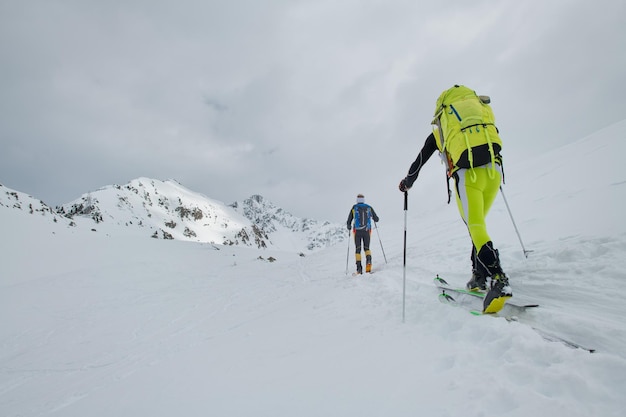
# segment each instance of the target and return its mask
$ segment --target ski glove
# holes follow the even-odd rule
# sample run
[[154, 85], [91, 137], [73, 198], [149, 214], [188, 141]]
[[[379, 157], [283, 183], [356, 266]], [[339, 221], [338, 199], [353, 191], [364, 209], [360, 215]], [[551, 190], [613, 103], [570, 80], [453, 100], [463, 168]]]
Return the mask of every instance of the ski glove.
[[399, 189], [401, 192], [405, 192], [409, 190], [411, 187], [407, 185], [406, 178], [401, 180], [399, 185]]

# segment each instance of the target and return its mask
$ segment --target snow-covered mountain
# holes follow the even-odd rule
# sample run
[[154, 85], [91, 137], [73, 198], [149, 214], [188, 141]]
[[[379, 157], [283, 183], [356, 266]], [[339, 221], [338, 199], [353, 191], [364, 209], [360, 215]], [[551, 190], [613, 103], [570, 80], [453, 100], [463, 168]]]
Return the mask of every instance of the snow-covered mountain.
[[162, 181], [146, 178], [138, 178], [124, 185], [111, 185], [83, 195], [78, 199], [53, 209], [44, 203], [25, 194], [5, 187], [0, 200], [0, 205], [30, 214], [40, 214], [66, 226], [77, 226], [111, 235], [119, 234], [121, 228], [141, 236], [226, 245], [240, 245], [263, 249], [268, 247], [296, 251], [311, 251], [327, 247], [345, 239], [344, 226], [315, 220], [297, 218], [261, 196], [256, 195], [244, 201], [227, 205], [190, 190], [173, 180]]
[[6, 215], [6, 209], [16, 213], [21, 213], [25, 215], [34, 215], [33, 224], [43, 221], [56, 223], [65, 226], [74, 226], [71, 220], [62, 215], [58, 214], [55, 210], [40, 200], [36, 199], [29, 195], [19, 191], [9, 188], [0, 183], [0, 215]]
[[325, 248], [346, 239], [346, 232], [344, 226], [316, 220], [296, 217], [259, 195], [255, 195], [245, 200], [229, 205], [270, 236], [275, 243], [280, 247], [298, 246], [305, 245], [307, 249], [311, 250]]
[[173, 180], [162, 181], [146, 178], [138, 178], [124, 185], [111, 185], [83, 195], [78, 199], [59, 207], [59, 212], [79, 222], [88, 222], [92, 227], [111, 233], [121, 226], [134, 229], [144, 235], [157, 238], [205, 242], [223, 245], [241, 244], [265, 249], [268, 244], [268, 236], [244, 217], [239, 215], [222, 203], [208, 198], [190, 190]]

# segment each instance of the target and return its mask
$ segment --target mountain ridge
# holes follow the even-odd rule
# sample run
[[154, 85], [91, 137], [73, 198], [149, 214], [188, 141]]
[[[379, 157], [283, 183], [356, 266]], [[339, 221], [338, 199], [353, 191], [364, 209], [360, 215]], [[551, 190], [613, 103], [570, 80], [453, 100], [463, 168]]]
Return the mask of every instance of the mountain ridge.
[[0, 207], [18, 210], [30, 214], [40, 213], [44, 216], [51, 216], [51, 221], [70, 227], [88, 228], [93, 231], [102, 231], [109, 235], [121, 233], [121, 229], [131, 233], [159, 239], [171, 239], [228, 246], [239, 245], [262, 249], [270, 248], [292, 251], [312, 251], [325, 248], [345, 239], [343, 226], [306, 218], [298, 218], [259, 195], [229, 205], [188, 189], [174, 179], [164, 181], [140, 177], [122, 185], [109, 185], [84, 194], [79, 198], [53, 209], [40, 200], [0, 184]]

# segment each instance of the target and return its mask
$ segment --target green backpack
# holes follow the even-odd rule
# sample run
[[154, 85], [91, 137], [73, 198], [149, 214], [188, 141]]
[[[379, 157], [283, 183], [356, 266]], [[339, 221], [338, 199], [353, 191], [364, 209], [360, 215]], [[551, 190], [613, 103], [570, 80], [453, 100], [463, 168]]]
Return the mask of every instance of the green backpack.
[[434, 128], [434, 133], [439, 151], [447, 156], [448, 162], [448, 171], [450, 175], [459, 168], [472, 168], [496, 162], [501, 163], [500, 152], [502, 148], [502, 142], [495, 124], [495, 117], [489, 104], [490, 100], [488, 96], [479, 96], [472, 90], [464, 86], [455, 85], [441, 94], [437, 101], [435, 114], [433, 122]]

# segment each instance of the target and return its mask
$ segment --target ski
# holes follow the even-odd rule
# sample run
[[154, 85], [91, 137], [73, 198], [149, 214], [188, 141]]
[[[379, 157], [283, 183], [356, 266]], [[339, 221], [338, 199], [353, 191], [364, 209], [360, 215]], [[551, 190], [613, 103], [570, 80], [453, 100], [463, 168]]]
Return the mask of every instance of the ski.
[[587, 347], [562, 337], [545, 331], [536, 327], [531, 326], [531, 328], [547, 341], [555, 342], [559, 342], [573, 349], [579, 349], [584, 350], [590, 353], [595, 353], [597, 349]]
[[360, 273], [355, 271], [355, 272], [352, 273], [353, 278], [354, 277], [366, 275], [370, 275], [374, 273], [375, 271], [375, 270], [371, 268], [370, 271], [367, 271], [367, 269], [364, 271]]
[[[437, 275], [434, 279], [435, 284], [442, 292], [439, 298], [444, 298], [440, 301], [457, 301], [454, 297], [449, 294], [451, 292], [463, 296], [471, 296], [477, 298], [484, 299], [486, 294], [484, 292], [467, 290], [467, 288], [453, 287], [442, 278]], [[539, 305], [530, 303], [528, 304], [520, 304], [516, 302], [507, 301], [503, 307], [504, 310], [508, 306], [512, 309], [520, 311], [523, 311], [529, 308], [539, 307]], [[486, 314], [494, 314], [492, 313], [483, 313]], [[483, 314], [482, 311], [478, 313]]]
[[[437, 275], [434, 281], [436, 286], [441, 292], [439, 295], [439, 301], [445, 304], [456, 306], [461, 306], [467, 308], [470, 314], [477, 316], [485, 315], [495, 317], [501, 317], [510, 322], [514, 321], [519, 322], [517, 315], [524, 312], [528, 309], [539, 307], [539, 304], [519, 304], [507, 302], [499, 313], [484, 313], [480, 310], [469, 307], [466, 304], [472, 304], [472, 300], [476, 301], [480, 299], [481, 303], [486, 293], [475, 291], [470, 291], [464, 288], [458, 288], [452, 287], [442, 278]], [[529, 323], [524, 323], [528, 325], [545, 340], [551, 342], [559, 342], [566, 346], [571, 348], [584, 350], [593, 354], [596, 350], [585, 346], [567, 339], [561, 336], [543, 330], [534, 326]], [[467, 302], [469, 297], [469, 303]]]
[[371, 275], [375, 272], [373, 271], [369, 272], [360, 273], [356, 272], [353, 272], [352, 275], [354, 277], [362, 276], [367, 275]]
[[496, 313], [488, 313], [482, 311], [482, 300], [484, 297], [484, 293], [474, 293], [466, 290], [453, 288], [436, 287], [441, 291], [439, 295], [439, 301], [446, 304], [465, 307], [472, 315], [485, 315], [505, 318], [509, 321], [517, 321], [516, 316], [530, 308], [534, 308], [540, 306], [537, 304], [516, 304], [508, 302]]

